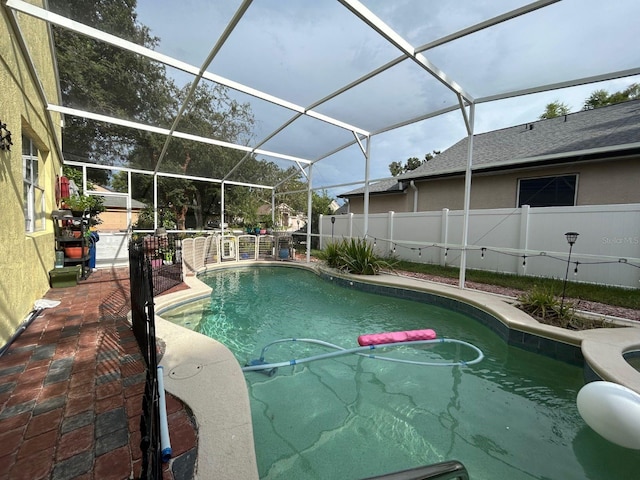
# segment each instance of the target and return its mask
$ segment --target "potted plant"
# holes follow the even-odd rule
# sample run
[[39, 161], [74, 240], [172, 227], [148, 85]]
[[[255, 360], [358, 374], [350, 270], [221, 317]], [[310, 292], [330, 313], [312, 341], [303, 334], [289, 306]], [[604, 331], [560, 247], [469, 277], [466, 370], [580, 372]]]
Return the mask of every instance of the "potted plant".
[[94, 217], [105, 210], [102, 197], [89, 195], [75, 194], [62, 199], [63, 207], [72, 211], [74, 216], [82, 216], [86, 211], [92, 217]]

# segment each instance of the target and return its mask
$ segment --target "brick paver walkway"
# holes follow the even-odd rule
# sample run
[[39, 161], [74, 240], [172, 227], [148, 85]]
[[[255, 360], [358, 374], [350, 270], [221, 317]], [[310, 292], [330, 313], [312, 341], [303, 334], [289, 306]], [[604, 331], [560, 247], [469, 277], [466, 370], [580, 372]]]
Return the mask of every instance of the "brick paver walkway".
[[[59, 306], [44, 310], [0, 358], [0, 479], [25, 480], [52, 479], [87, 479], [103, 480], [136, 478], [140, 475], [141, 459], [139, 428], [145, 377], [145, 365], [126, 316], [129, 309], [129, 285], [127, 268], [97, 271], [74, 287], [50, 289], [45, 298], [62, 301]], [[167, 395], [167, 412], [174, 459], [164, 465], [163, 476], [165, 480], [193, 479], [197, 447], [197, 429], [187, 407], [172, 395]]]

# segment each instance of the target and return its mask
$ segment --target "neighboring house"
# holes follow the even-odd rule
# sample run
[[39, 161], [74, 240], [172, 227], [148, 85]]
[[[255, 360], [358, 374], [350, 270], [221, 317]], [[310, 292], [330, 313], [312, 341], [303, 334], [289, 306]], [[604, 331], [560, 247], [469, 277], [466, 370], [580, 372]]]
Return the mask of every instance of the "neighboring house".
[[[473, 141], [473, 170], [470, 203], [470, 209], [512, 208], [527, 205], [534, 207], [640, 203], [640, 190], [637, 185], [640, 178], [640, 99], [476, 135]], [[417, 169], [392, 179], [370, 185], [369, 213], [427, 211], [446, 209], [463, 210], [465, 174], [468, 154], [468, 136]], [[338, 196], [349, 200], [350, 213], [363, 213], [364, 187]]]
[[[2, 208], [2, 227], [0, 237], [3, 253], [0, 257], [0, 347], [6, 343], [34, 308], [34, 302], [43, 297], [49, 288], [48, 272], [55, 266], [55, 240], [51, 213], [56, 207], [56, 177], [61, 174], [61, 159], [59, 153], [61, 142], [61, 118], [59, 114], [48, 112], [46, 108], [47, 102], [61, 104], [51, 33], [46, 23], [24, 15], [20, 16], [19, 29], [14, 26], [12, 13], [6, 8], [0, 8], [0, 81], [2, 96], [0, 107], [0, 136], [6, 137], [9, 131], [13, 145], [9, 145], [7, 138], [1, 141], [0, 150], [0, 204]], [[29, 47], [28, 53], [21, 48], [20, 35]], [[42, 1], [30, 2], [41, 5], [46, 2]]]
[[103, 196], [105, 211], [99, 214], [99, 218], [101, 222], [97, 227], [98, 231], [103, 232], [120, 232], [127, 231], [129, 225], [137, 222], [140, 213], [144, 208], [146, 204], [133, 199], [131, 201], [131, 215], [129, 219], [127, 208], [127, 195], [113, 192], [103, 186], [94, 185], [93, 191], [98, 192], [105, 192]]
[[[275, 206], [274, 225], [287, 231], [297, 230], [306, 224], [306, 216], [296, 212], [286, 204], [282, 203]], [[258, 215], [263, 217], [270, 216], [272, 212], [271, 205], [265, 205], [258, 207]]]

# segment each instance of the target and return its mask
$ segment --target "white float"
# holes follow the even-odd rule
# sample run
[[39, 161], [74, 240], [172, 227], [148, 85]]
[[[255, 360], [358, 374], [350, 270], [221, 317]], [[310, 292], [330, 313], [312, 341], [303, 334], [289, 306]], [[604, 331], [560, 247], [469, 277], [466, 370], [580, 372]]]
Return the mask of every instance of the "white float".
[[595, 431], [606, 439], [621, 446], [632, 449], [640, 449], [640, 395], [631, 389], [614, 383], [603, 381], [597, 381], [586, 384], [579, 392], [577, 398], [578, 411], [586, 423]]

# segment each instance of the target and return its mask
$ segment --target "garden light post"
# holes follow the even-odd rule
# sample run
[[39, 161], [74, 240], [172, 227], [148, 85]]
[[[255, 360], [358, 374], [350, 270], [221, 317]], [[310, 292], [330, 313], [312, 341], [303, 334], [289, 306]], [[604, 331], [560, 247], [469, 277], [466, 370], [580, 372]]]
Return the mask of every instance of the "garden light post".
[[334, 234], [334, 229], [335, 219], [336, 221], [335, 216], [332, 216], [331, 218], [331, 222], [332, 226], [331, 231], [332, 232], [331, 235], [332, 240], [333, 240]]
[[567, 261], [567, 266], [563, 286], [561, 304], [560, 312], [562, 315], [565, 296], [566, 287], [568, 275], [571, 256], [572, 248], [576, 241], [579, 234], [576, 232], [568, 232], [564, 234], [570, 246], [569, 253]]

